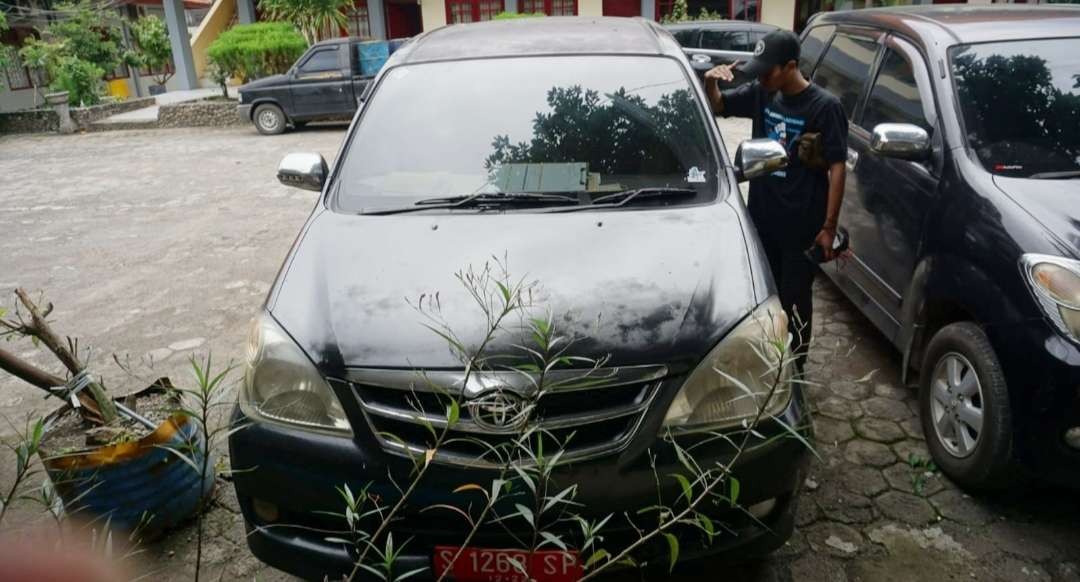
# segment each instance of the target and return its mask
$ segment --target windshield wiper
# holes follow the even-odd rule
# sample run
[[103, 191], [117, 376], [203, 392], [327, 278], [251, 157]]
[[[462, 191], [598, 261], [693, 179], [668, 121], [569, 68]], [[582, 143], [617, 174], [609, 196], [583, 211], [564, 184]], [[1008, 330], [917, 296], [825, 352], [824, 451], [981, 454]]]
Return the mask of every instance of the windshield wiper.
[[656, 187], [646, 187], [635, 189], [630, 189], [606, 194], [592, 200], [592, 204], [563, 208], [553, 208], [547, 212], [570, 212], [584, 210], [607, 209], [623, 207], [635, 200], [647, 198], [696, 196], [698, 192], [690, 188]]
[[1041, 172], [1030, 175], [1028, 178], [1033, 179], [1064, 179], [1080, 177], [1080, 170], [1072, 170], [1068, 171]]
[[411, 206], [397, 208], [365, 210], [360, 214], [369, 215], [386, 215], [440, 209], [456, 209], [478, 207], [491, 207], [503, 205], [565, 204], [570, 203], [577, 204], [579, 198], [562, 194], [536, 193], [508, 193], [504, 194], [482, 193], [469, 195], [423, 199], [416, 202]]

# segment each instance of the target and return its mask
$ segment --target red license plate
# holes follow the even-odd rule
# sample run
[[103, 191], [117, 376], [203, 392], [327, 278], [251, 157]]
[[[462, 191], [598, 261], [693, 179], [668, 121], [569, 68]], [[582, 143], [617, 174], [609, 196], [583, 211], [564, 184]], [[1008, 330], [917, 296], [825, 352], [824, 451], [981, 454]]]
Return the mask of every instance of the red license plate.
[[[434, 564], [436, 576], [441, 576], [448, 568], [454, 582], [527, 582], [530, 577], [537, 582], [575, 582], [581, 578], [583, 571], [577, 552], [570, 552], [543, 550], [530, 553], [524, 550], [504, 549], [465, 548], [451, 566], [451, 562], [460, 548], [449, 546], [435, 546]], [[519, 564], [527, 567], [530, 576], [524, 575], [514, 564], [515, 560]]]

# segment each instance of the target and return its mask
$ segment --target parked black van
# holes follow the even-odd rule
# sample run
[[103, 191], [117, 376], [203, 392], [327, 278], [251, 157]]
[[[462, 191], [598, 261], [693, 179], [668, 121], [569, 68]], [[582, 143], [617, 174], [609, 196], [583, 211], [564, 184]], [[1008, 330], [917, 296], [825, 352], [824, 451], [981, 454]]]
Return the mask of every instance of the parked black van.
[[[740, 145], [740, 166], [730, 161], [700, 85], [678, 43], [658, 25], [638, 19], [552, 17], [445, 27], [419, 36], [392, 56], [361, 105], [332, 168], [317, 154], [291, 154], [279, 166], [280, 181], [322, 193], [277, 277], [253, 330], [245, 381], [234, 418], [243, 428], [230, 436], [230, 455], [250, 548], [259, 560], [309, 579], [338, 579], [352, 569], [355, 556], [341, 539], [344, 486], [392, 503], [410, 478], [416, 457], [430, 463], [408, 509], [391, 525], [400, 569], [435, 577], [435, 560], [466, 541], [467, 524], [451, 512], [424, 512], [423, 507], [463, 505], [462, 486], [492, 483], [499, 476], [477, 439], [493, 447], [529, 425], [564, 440], [557, 482], [576, 485], [575, 506], [587, 520], [613, 516], [601, 532], [609, 545], [636, 538], [632, 517], [663, 499], [676, 501], [686, 491], [675, 476], [688, 473], [669, 437], [689, 447], [702, 467], [735, 461], [734, 439], [749, 439], [750, 449], [732, 468], [741, 487], [701, 505], [704, 519], [718, 528], [710, 545], [693, 524], [679, 531], [682, 558], [718, 554], [746, 558], [776, 549], [790, 536], [807, 453], [805, 404], [798, 384], [771, 381], [791, 378], [792, 364], [760, 357], [761, 341], [789, 335], [764, 256], [739, 193], [737, 181], [784, 168], [787, 154], [777, 142], [753, 139]], [[594, 382], [537, 395], [540, 369], [467, 370], [414, 302], [427, 295], [462, 346], [480, 345], [485, 318], [454, 273], [495, 260], [515, 276], [538, 281], [536, 304], [575, 340], [570, 354], [598, 364]], [[525, 549], [519, 520], [484, 530], [470, 542], [480, 559], [468, 579], [496, 580], [483, 566]], [[429, 404], [439, 394], [459, 395], [465, 401], [456, 413]], [[435, 451], [428, 428], [449, 426], [455, 438]], [[591, 367], [571, 358], [549, 372], [559, 378]], [[494, 355], [522, 357], [513, 341], [489, 345]], [[750, 433], [746, 426], [759, 413], [769, 420]], [[670, 546], [661, 535], [659, 560], [666, 565]], [[581, 524], [553, 524], [573, 537]]]
[[1003, 487], [1031, 473], [1062, 484], [1080, 485], [1080, 57], [1080, 7], [934, 7], [857, 10], [822, 14], [812, 19], [803, 34], [802, 70], [840, 98], [850, 120], [847, 185], [840, 220], [849, 229], [853, 260], [845, 268], [829, 265], [824, 271], [902, 353], [904, 374], [918, 371], [922, 426], [935, 463], [952, 479], [970, 488]]

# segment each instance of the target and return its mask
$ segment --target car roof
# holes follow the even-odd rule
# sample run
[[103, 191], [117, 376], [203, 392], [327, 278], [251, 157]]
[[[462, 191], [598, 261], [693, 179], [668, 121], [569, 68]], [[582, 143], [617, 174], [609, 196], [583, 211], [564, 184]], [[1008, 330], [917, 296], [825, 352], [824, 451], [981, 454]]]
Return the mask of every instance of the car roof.
[[640, 18], [600, 17], [544, 17], [486, 21], [463, 25], [449, 25], [423, 34], [396, 51], [391, 58], [394, 64], [501, 57], [570, 54], [599, 54], [682, 55], [681, 48], [667, 32], [657, 24]]
[[827, 24], [857, 24], [907, 32], [928, 41], [928, 36], [943, 44], [987, 42], [1031, 38], [1043, 38], [1080, 35], [1080, 6], [1055, 5], [1003, 5], [981, 6], [959, 5], [930, 5], [864, 9], [838, 12], [822, 13], [812, 21], [812, 25]]

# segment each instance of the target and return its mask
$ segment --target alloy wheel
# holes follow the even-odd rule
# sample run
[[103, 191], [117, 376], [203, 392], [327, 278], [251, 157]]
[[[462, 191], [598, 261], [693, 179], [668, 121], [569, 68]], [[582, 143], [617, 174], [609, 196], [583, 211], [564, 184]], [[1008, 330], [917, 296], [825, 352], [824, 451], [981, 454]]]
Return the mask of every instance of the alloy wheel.
[[948, 453], [958, 458], [968, 457], [976, 450], [983, 427], [985, 401], [977, 372], [968, 359], [959, 353], [951, 352], [941, 358], [935, 367], [932, 379], [930, 409], [936, 436]]

